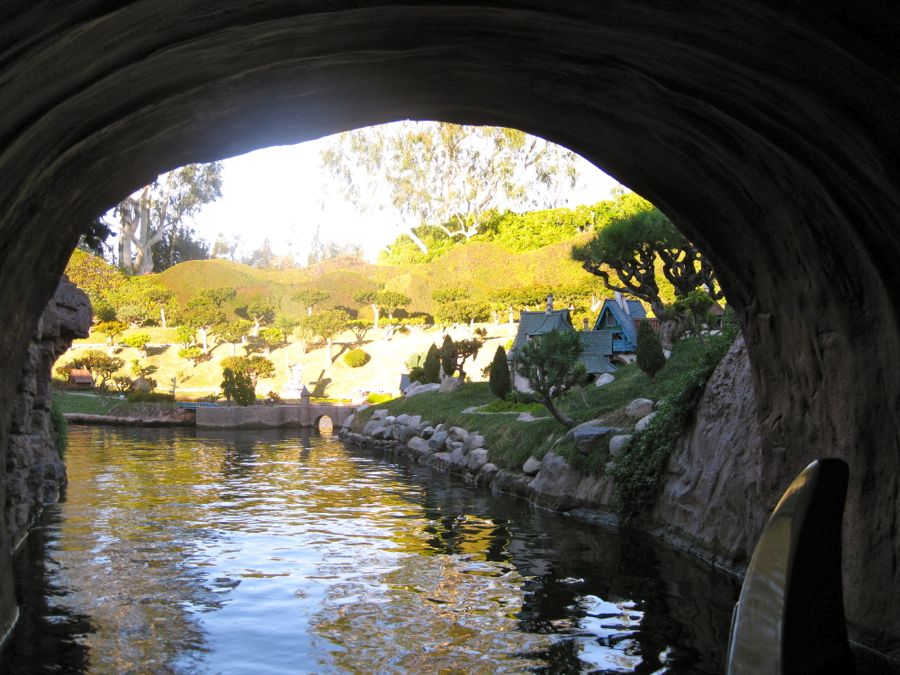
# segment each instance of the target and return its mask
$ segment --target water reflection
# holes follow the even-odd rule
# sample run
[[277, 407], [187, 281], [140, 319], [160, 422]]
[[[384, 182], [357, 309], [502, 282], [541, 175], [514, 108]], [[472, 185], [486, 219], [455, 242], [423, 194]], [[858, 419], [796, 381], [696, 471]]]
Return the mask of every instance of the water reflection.
[[49, 510], [17, 560], [22, 602], [28, 609], [0, 660], [3, 672], [491, 672], [721, 672], [730, 608], [738, 591], [733, 583], [681, 556], [634, 537], [622, 537], [507, 498], [497, 498], [448, 478], [430, 478], [423, 469], [353, 452], [327, 437], [266, 432], [190, 433], [182, 431], [73, 428], [69, 456], [70, 485], [66, 503]]

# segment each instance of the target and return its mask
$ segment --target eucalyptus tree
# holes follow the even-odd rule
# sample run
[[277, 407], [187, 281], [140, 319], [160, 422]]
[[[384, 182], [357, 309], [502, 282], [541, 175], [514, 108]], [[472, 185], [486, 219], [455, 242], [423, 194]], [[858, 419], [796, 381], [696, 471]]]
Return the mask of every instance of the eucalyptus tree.
[[114, 208], [113, 213], [118, 231], [118, 264], [129, 273], [141, 275], [154, 271], [153, 249], [182, 225], [185, 219], [196, 214], [204, 205], [221, 197], [222, 175], [222, 166], [219, 161], [208, 164], [191, 164], [167, 172], [127, 197]]
[[409, 121], [354, 130], [339, 135], [321, 155], [323, 168], [339, 180], [344, 196], [361, 212], [367, 212], [373, 203], [389, 202], [400, 216], [403, 232], [411, 238], [423, 253], [428, 253], [428, 245], [415, 233], [415, 228], [425, 225], [437, 226], [450, 237], [467, 240], [479, 233], [487, 221], [500, 208], [554, 207], [560, 200], [562, 186], [577, 184], [576, 155], [562, 147], [514, 129], [433, 122], [414, 122]]

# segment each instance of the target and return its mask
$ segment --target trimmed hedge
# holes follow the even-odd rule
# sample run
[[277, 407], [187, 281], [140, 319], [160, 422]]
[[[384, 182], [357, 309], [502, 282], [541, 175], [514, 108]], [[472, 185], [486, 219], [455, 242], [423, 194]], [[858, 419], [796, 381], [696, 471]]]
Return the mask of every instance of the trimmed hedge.
[[345, 355], [344, 358], [345, 363], [352, 368], [362, 367], [371, 360], [370, 354], [361, 349], [357, 348], [352, 350]]

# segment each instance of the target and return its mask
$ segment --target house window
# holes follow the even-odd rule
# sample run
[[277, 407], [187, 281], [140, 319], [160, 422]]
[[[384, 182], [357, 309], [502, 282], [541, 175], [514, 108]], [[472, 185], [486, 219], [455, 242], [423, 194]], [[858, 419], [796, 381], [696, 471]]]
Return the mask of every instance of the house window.
[[603, 323], [603, 327], [613, 327], [617, 325], [616, 317], [611, 313], [607, 313], [604, 318]]

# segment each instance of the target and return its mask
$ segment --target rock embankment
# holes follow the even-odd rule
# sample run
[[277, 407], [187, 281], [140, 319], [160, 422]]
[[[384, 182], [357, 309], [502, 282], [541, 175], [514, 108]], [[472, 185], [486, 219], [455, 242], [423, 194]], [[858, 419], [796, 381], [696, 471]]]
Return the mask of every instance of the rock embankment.
[[[489, 487], [493, 490], [519, 496], [543, 507], [566, 511], [579, 510], [584, 516], [609, 522], [618, 521], [611, 509], [612, 489], [610, 481], [601, 477], [583, 474], [575, 469], [561, 456], [551, 451], [541, 458], [530, 457], [519, 470], [502, 469], [490, 461], [490, 451], [482, 434], [458, 426], [434, 425], [418, 415], [389, 415], [386, 409], [378, 409], [360, 430], [353, 431], [353, 419], [348, 420], [339, 433], [342, 440], [364, 447], [388, 450], [411, 458], [418, 463], [458, 475], [471, 482]], [[612, 448], [619, 448], [628, 437], [624, 429], [606, 426], [601, 420], [592, 420], [570, 430], [568, 434], [580, 452], [587, 454], [599, 452], [609, 457]], [[648, 401], [651, 411], [654, 401]]]

